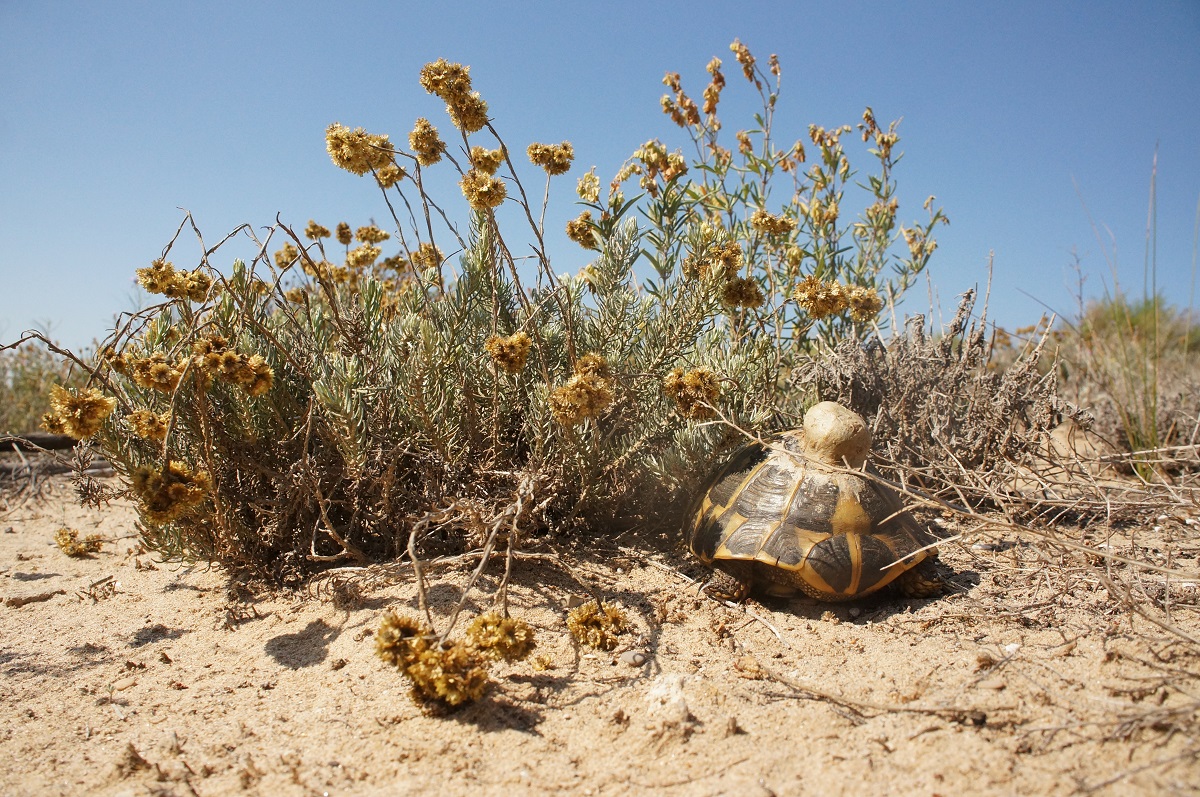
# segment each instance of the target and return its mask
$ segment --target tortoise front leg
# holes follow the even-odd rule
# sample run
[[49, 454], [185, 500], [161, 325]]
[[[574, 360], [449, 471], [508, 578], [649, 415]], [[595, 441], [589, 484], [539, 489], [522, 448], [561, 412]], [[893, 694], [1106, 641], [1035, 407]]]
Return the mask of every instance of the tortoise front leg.
[[704, 586], [704, 591], [711, 597], [718, 600], [741, 603], [748, 597], [753, 585], [753, 563], [740, 561], [720, 561], [716, 566], [711, 577]]

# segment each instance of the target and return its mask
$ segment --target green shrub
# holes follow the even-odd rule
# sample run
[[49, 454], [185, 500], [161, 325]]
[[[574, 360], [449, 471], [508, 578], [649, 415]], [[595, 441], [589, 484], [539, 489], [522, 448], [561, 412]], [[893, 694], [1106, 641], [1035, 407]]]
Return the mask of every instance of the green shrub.
[[[382, 135], [331, 124], [325, 140], [333, 163], [378, 185], [395, 227], [309, 225], [302, 235], [277, 224], [255, 258], [221, 273], [209, 265], [215, 249], [193, 270], [177, 269], [164, 257], [138, 272], [142, 287], [165, 300], [133, 315], [105, 343], [93, 377], [118, 404], [98, 433], [100, 446], [139, 500], [146, 544], [168, 558], [208, 560], [288, 577], [344, 559], [362, 562], [470, 545], [519, 544], [523, 535], [605, 528], [663, 518], [740, 436], [728, 423], [753, 429], [794, 422], [805, 396], [789, 388], [788, 375], [815, 343], [872, 326], [885, 301], [905, 291], [935, 248], [930, 232], [942, 215], [909, 230], [895, 229], [895, 127], [881, 132], [869, 111], [860, 127], [883, 171], [867, 180], [870, 204], [859, 221], [846, 224], [845, 187], [853, 176], [841, 137], [851, 128], [809, 130], [820, 159], [803, 173], [804, 147], [777, 150], [770, 131], [780, 72], [772, 57], [767, 75], [737, 42], [733, 51], [764, 105], [753, 129], [737, 134], [737, 154], [719, 144], [716, 105], [725, 82], [715, 61], [702, 117], [673, 75], [663, 108], [691, 134], [698, 155], [690, 164], [655, 141], [642, 146], [614, 179], [603, 202], [594, 169], [578, 182], [587, 209], [567, 233], [598, 254], [578, 276], [559, 276], [552, 268], [539, 209], [527, 200], [526, 173], [498, 135], [465, 67], [440, 61], [424, 67], [421, 83], [445, 102], [456, 134], [452, 149], [428, 120], [419, 118], [404, 149]], [[471, 211], [465, 225], [426, 191], [424, 175], [434, 167], [454, 170]], [[570, 169], [574, 150], [565, 143], [530, 145], [525, 154], [550, 179]], [[636, 176], [642, 195], [626, 200], [621, 186]], [[654, 272], [644, 282], [635, 273], [643, 256]], [[786, 196], [771, 196], [778, 180], [788, 184]]]

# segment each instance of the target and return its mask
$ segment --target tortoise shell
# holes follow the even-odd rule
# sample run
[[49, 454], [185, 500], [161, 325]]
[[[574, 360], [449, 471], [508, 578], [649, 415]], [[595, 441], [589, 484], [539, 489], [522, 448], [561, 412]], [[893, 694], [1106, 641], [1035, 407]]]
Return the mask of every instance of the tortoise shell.
[[[909, 595], [933, 594], [938, 588], [936, 571], [932, 569], [933, 549], [922, 550], [936, 540], [904, 507], [896, 493], [880, 483], [841, 469], [830, 468], [802, 431], [794, 430], [745, 446], [711, 476], [692, 514], [688, 542], [690, 549], [704, 563], [727, 573], [738, 585], [728, 596], [743, 599], [753, 586], [762, 586], [774, 594], [792, 594], [798, 589], [817, 599], [835, 601], [855, 599], [894, 583]], [[862, 423], [859, 435], [866, 428], [860, 417], [836, 405], [832, 405]]]

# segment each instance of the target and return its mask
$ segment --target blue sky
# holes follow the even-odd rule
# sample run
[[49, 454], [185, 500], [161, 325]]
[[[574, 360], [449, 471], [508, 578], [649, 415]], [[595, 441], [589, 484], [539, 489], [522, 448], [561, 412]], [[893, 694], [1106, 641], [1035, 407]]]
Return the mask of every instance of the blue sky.
[[[510, 148], [520, 152], [529, 141], [573, 141], [577, 157], [572, 174], [556, 180], [547, 221], [555, 270], [575, 270], [586, 263], [586, 254], [557, 231], [575, 214], [574, 179], [594, 164], [605, 181], [641, 142], [677, 133], [659, 109], [664, 71], [679, 71], [696, 96], [706, 83], [705, 65], [714, 54], [725, 61], [731, 89], [746, 97], [728, 44], [739, 37], [760, 59], [777, 52], [785, 74], [776, 131], [784, 141], [805, 136], [809, 124], [854, 124], [868, 104], [882, 121], [901, 116], [900, 218], [919, 219], [924, 198], [933, 193], [950, 217], [931, 265], [932, 283], [946, 313], [960, 291], [984, 283], [989, 252], [996, 252], [990, 314], [1009, 328], [1036, 321], [1046, 305], [1068, 313], [1074, 308], [1073, 250], [1079, 253], [1088, 296], [1100, 295], [1113, 278], [1083, 202], [1109, 248], [1115, 240], [1120, 281], [1137, 295], [1141, 292], [1151, 165], [1157, 145], [1157, 266], [1159, 286], [1175, 304], [1187, 306], [1191, 287], [1193, 236], [1200, 185], [1200, 2], [787, 2], [426, 3], [0, 2], [0, 333], [3, 343], [30, 327], [49, 324], [55, 337], [76, 347], [104, 334], [114, 314], [135, 303], [132, 272], [158, 256], [188, 208], [211, 244], [240, 223], [269, 226], [277, 215], [290, 224], [383, 221], [387, 211], [370, 183], [333, 167], [324, 152], [324, 129], [333, 120], [403, 140], [418, 115], [448, 129], [442, 106], [416, 83], [421, 64], [442, 57], [467, 64]], [[923, 312], [929, 301], [923, 285], [905, 306]], [[177, 266], [192, 266], [195, 246], [172, 254]], [[726, 130], [750, 126], [725, 113]], [[451, 183], [445, 201], [460, 202]]]

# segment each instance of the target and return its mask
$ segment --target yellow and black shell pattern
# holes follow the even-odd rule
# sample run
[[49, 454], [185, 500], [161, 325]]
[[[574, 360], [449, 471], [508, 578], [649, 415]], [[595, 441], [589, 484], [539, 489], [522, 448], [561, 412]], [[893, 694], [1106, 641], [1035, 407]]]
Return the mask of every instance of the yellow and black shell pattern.
[[742, 448], [710, 478], [693, 511], [688, 544], [698, 559], [731, 575], [747, 591], [757, 585], [776, 595], [788, 595], [798, 589], [817, 599], [835, 601], [858, 598], [881, 589], [935, 555], [934, 550], [921, 550], [936, 540], [906, 511], [895, 493], [880, 483], [812, 461], [801, 453], [801, 431], [789, 431], [768, 439], [766, 446], [756, 442]]

